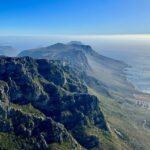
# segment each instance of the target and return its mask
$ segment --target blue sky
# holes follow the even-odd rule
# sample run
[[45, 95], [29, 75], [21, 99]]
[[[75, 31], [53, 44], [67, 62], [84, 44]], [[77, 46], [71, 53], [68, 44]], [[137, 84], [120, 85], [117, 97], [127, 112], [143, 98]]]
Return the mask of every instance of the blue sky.
[[0, 35], [26, 35], [30, 34], [37, 35], [53, 35], [57, 34], [66, 35], [88, 35], [111, 34], [150, 34], [150, 0], [0, 0]]

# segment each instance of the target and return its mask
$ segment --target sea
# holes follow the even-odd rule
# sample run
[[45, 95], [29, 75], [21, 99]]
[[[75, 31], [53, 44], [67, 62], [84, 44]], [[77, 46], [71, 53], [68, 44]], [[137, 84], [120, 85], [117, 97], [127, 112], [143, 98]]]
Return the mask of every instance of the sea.
[[132, 38], [128, 39], [126, 38], [124, 38], [120, 40], [114, 39], [116, 40], [110, 39], [102, 42], [101, 40], [95, 48], [100, 54], [119, 60], [123, 61], [130, 66], [125, 69], [126, 76], [127, 74], [127, 78], [135, 87], [135, 88], [142, 92], [150, 94], [150, 37], [149, 39], [141, 38], [136, 39]]

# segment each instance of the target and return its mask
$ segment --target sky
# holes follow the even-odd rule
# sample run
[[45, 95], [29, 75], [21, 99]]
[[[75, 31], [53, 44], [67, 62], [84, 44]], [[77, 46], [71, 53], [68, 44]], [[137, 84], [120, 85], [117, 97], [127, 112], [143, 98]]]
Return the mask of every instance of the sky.
[[150, 0], [0, 0], [0, 35], [96, 35], [119, 34], [150, 34]]

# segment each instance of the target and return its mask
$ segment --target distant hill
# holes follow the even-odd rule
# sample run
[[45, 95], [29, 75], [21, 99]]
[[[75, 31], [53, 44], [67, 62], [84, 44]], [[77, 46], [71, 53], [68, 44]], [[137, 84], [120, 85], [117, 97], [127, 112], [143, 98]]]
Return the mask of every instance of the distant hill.
[[17, 54], [17, 50], [11, 46], [0, 46], [0, 55], [7, 56], [16, 56]]

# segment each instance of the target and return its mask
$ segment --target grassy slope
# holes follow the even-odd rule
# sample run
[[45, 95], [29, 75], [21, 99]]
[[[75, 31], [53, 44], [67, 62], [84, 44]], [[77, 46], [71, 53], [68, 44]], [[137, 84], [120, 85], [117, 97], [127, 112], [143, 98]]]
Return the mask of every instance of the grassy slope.
[[[67, 142], [62, 144], [54, 143], [49, 145], [49, 149], [52, 150], [71, 150], [72, 149], [71, 145]], [[82, 147], [78, 146], [77, 150], [84, 150]]]
[[119, 150], [123, 149], [128, 150], [149, 150], [150, 144], [150, 128], [144, 126], [144, 120], [150, 120], [150, 111], [136, 106], [132, 104], [124, 103], [120, 103], [116, 101], [118, 100], [111, 99], [103, 96], [98, 93], [97, 93], [91, 89], [89, 90], [91, 94], [95, 94], [97, 96], [101, 99], [101, 107], [109, 126], [115, 143], [119, 149]]
[[15, 136], [15, 134], [13, 133], [1, 133], [0, 131], [0, 150], [2, 147], [2, 150], [4, 149], [5, 150], [21, 150], [24, 145], [28, 145], [27, 149], [28, 147], [28, 150], [34, 149], [33, 148], [31, 145], [29, 140], [28, 139], [24, 139], [20, 137]]
[[30, 104], [25, 105], [21, 105], [10, 103], [10, 107], [14, 108], [15, 110], [19, 110], [23, 112], [24, 113], [31, 115], [45, 117], [45, 116], [42, 112], [35, 108]]

